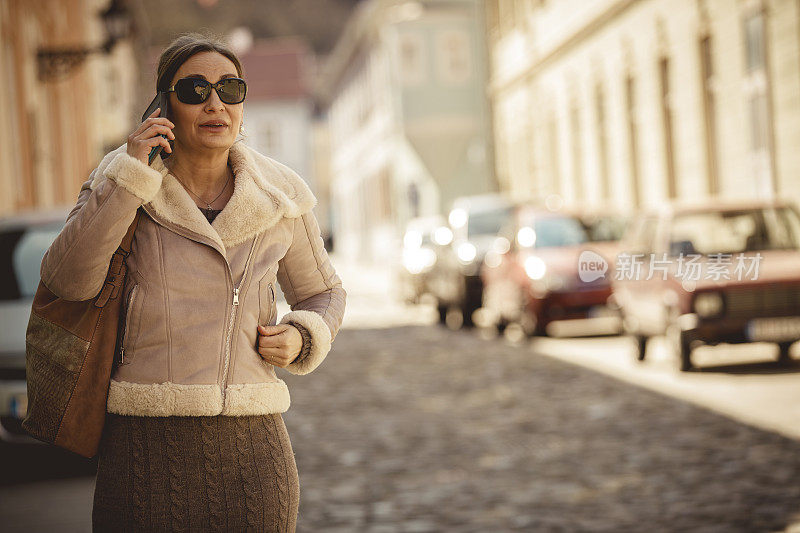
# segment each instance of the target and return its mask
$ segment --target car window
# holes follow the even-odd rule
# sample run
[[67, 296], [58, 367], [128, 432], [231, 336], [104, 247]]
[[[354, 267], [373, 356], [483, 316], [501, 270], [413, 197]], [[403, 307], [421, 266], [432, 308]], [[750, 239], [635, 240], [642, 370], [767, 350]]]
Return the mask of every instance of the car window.
[[583, 225], [577, 218], [565, 217], [547, 217], [540, 218], [534, 223], [535, 243], [535, 248], [567, 246], [580, 244], [588, 241], [588, 237]]
[[0, 234], [0, 301], [14, 300], [34, 296], [39, 283], [41, 262], [45, 253], [63, 227], [63, 222], [52, 225], [7, 231]]
[[654, 216], [642, 216], [636, 220], [624, 237], [623, 246], [625, 253], [634, 254], [648, 254], [653, 252], [656, 242], [656, 233], [658, 226], [658, 218]]
[[585, 226], [587, 230], [589, 240], [593, 242], [608, 241], [617, 241], [621, 239], [626, 227], [626, 221], [625, 217], [607, 216], [601, 217], [593, 217], [586, 220]]
[[800, 224], [796, 211], [788, 208], [768, 208], [685, 214], [674, 219], [670, 234], [670, 247], [700, 254], [733, 253], [775, 249], [800, 249]]
[[508, 221], [512, 211], [508, 206], [502, 208], [490, 209], [478, 211], [471, 211], [469, 214], [467, 237], [470, 238], [480, 235], [497, 235], [504, 224]]

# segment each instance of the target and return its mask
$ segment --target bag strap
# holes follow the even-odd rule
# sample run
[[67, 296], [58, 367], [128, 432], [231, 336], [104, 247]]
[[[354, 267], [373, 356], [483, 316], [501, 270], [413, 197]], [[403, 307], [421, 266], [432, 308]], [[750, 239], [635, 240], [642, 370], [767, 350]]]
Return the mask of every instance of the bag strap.
[[105, 306], [109, 300], [117, 297], [124, 283], [125, 276], [127, 272], [125, 261], [131, 250], [134, 233], [138, 224], [143, 209], [138, 208], [134, 219], [129, 227], [127, 232], [118, 248], [114, 253], [111, 259], [106, 279], [102, 289], [96, 298], [94, 305], [101, 308]]

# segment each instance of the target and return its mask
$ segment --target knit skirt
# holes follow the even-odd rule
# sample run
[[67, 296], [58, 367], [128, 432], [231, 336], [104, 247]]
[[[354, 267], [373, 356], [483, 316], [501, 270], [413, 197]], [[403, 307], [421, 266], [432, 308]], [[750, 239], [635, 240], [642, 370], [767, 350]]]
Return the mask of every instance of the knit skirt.
[[295, 532], [299, 501], [299, 477], [288, 433], [281, 414], [249, 416], [148, 417], [115, 415], [108, 413], [100, 448], [92, 519], [94, 531], [260, 531]]

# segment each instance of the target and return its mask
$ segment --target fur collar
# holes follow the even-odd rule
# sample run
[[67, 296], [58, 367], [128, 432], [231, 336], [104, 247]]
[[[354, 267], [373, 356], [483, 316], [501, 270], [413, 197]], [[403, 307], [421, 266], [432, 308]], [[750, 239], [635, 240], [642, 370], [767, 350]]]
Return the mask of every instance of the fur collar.
[[[144, 204], [146, 209], [167, 221], [206, 237], [218, 244], [223, 250], [241, 243], [277, 224], [282, 217], [295, 218], [309, 211], [316, 205], [317, 200], [305, 181], [289, 167], [256, 151], [240, 141], [233, 144], [229, 151], [229, 159], [234, 175], [234, 192], [224, 208], [210, 225], [189, 194], [166, 167], [160, 154], [149, 167], [161, 173], [163, 177], [160, 188], [151, 201]], [[104, 170], [117, 154], [126, 152], [128, 145], [124, 144], [104, 157], [90, 186], [93, 190], [104, 178]]]

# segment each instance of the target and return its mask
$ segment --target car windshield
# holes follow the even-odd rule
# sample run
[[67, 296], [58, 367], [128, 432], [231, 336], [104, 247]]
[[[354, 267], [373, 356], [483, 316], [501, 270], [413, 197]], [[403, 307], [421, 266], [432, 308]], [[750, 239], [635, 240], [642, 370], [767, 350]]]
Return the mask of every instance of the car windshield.
[[800, 249], [800, 218], [795, 210], [787, 207], [686, 214], [677, 216], [673, 222], [670, 237], [670, 251], [672, 255], [693, 253], [706, 255], [720, 253], [740, 253], [763, 250], [779, 250]]
[[45, 252], [50, 246], [62, 228], [64, 223], [24, 229], [6, 231], [0, 234], [0, 291], [0, 301], [15, 300], [34, 296], [39, 283], [41, 262]]
[[588, 239], [593, 242], [610, 241], [619, 241], [626, 228], [626, 218], [619, 216], [604, 216], [600, 217], [591, 217], [586, 219], [584, 224], [588, 235]]
[[477, 211], [470, 211], [467, 230], [467, 238], [470, 238], [481, 235], [497, 235], [504, 224], [510, 218], [511, 210], [509, 207], [504, 207]]
[[578, 219], [570, 217], [546, 217], [537, 219], [534, 223], [534, 233], [535, 237], [534, 244], [535, 248], [570, 246], [584, 243], [588, 241], [588, 237], [585, 228]]

